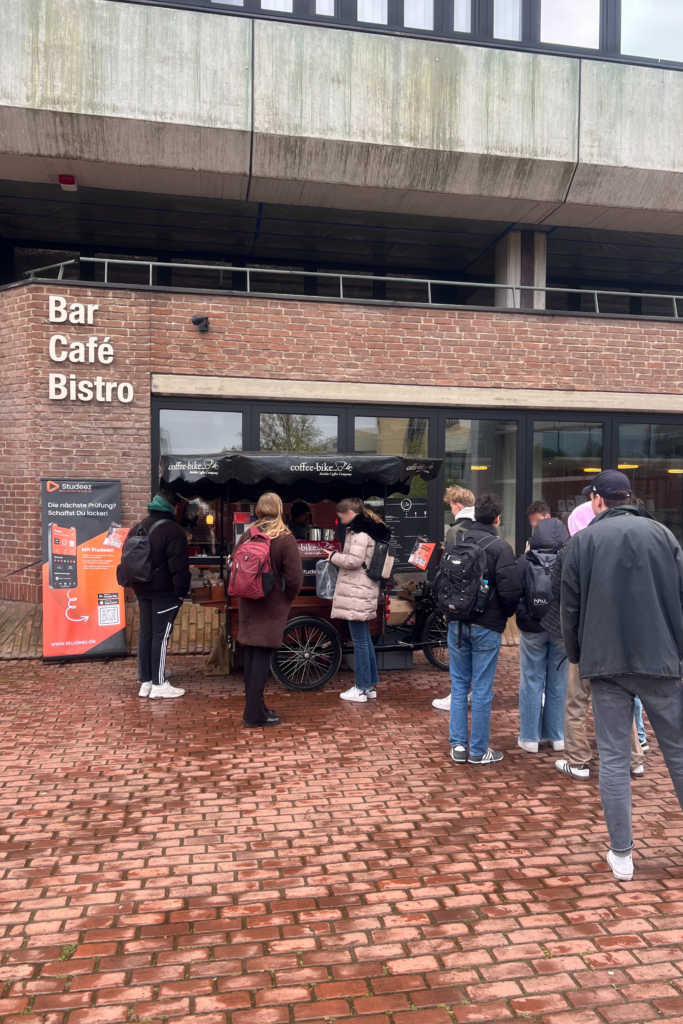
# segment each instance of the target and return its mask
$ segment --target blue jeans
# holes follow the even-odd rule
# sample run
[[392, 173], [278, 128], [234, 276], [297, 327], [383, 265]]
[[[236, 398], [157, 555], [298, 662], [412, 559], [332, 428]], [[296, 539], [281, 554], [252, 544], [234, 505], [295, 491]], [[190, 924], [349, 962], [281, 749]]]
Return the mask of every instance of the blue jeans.
[[348, 623], [354, 647], [354, 680], [356, 687], [360, 690], [370, 690], [375, 688], [378, 683], [378, 676], [375, 652], [369, 630], [369, 623], [365, 621], [349, 621]]
[[641, 700], [636, 696], [634, 700], [634, 711], [637, 731], [639, 740], [642, 745], [647, 743], [647, 739], [644, 726], [643, 717], [643, 705]]
[[[468, 692], [472, 689], [470, 754], [475, 757], [485, 754], [488, 748], [490, 733], [490, 719], [493, 694], [493, 684], [502, 638], [501, 633], [473, 624], [450, 622], [448, 628], [449, 668], [452, 683], [449, 740], [451, 746], [468, 746]], [[461, 646], [457, 645], [461, 626]]]
[[[520, 678], [519, 697], [520, 719], [520, 739], [535, 742], [543, 740], [556, 741], [564, 739], [564, 718], [568, 676], [568, 662], [562, 640], [548, 632], [532, 633], [520, 631]], [[545, 692], [545, 706], [542, 699]]]

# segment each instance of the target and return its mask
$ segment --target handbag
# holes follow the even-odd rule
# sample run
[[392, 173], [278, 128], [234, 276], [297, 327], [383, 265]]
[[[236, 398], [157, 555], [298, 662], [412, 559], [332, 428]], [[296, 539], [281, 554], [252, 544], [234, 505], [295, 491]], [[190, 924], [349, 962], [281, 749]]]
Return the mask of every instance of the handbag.
[[316, 595], [327, 600], [333, 600], [338, 576], [338, 567], [327, 560], [318, 560], [315, 567], [316, 575]]

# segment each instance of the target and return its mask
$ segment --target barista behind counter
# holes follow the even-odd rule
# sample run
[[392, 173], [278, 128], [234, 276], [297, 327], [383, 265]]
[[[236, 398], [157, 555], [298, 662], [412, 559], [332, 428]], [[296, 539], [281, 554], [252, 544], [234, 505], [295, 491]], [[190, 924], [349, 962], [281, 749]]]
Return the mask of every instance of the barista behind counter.
[[292, 505], [290, 515], [290, 520], [287, 525], [296, 540], [306, 540], [308, 531], [311, 524], [311, 509], [304, 501], [297, 501]]

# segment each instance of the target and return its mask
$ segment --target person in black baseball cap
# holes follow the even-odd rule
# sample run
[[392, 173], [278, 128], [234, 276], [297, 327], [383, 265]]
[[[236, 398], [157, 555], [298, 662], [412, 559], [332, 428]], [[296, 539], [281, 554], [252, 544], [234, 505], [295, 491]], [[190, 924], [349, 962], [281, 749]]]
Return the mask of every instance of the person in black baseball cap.
[[291, 508], [291, 518], [288, 527], [297, 540], [304, 540], [311, 520], [311, 511], [309, 506], [303, 501], [299, 500], [294, 503]]
[[632, 496], [631, 483], [626, 475], [616, 470], [605, 470], [598, 474], [589, 485], [582, 490], [582, 494], [586, 496], [598, 495], [604, 499], [610, 500], [621, 499], [626, 505]]
[[594, 478], [589, 491], [595, 518], [574, 536], [566, 549], [562, 571], [560, 616], [563, 639], [570, 664], [578, 665], [580, 678], [590, 679], [595, 733], [600, 757], [600, 795], [611, 842], [607, 858], [616, 879], [627, 881], [633, 877], [633, 842], [630, 761], [635, 698], [640, 698], [659, 743], [681, 807], [683, 802], [683, 550], [671, 531], [634, 502], [630, 479], [616, 470], [603, 471]]

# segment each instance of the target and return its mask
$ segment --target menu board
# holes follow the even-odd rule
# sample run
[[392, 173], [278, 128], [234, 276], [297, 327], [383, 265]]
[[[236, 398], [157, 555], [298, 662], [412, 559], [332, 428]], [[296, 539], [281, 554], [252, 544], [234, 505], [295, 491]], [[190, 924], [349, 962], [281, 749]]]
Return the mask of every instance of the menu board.
[[420, 535], [426, 536], [428, 529], [428, 514], [429, 502], [424, 499], [415, 500], [407, 497], [402, 498], [386, 498], [384, 505], [384, 516], [387, 526], [391, 529], [393, 538], [397, 545], [396, 560], [394, 564], [394, 572], [416, 571], [416, 567], [408, 561], [416, 541]]

